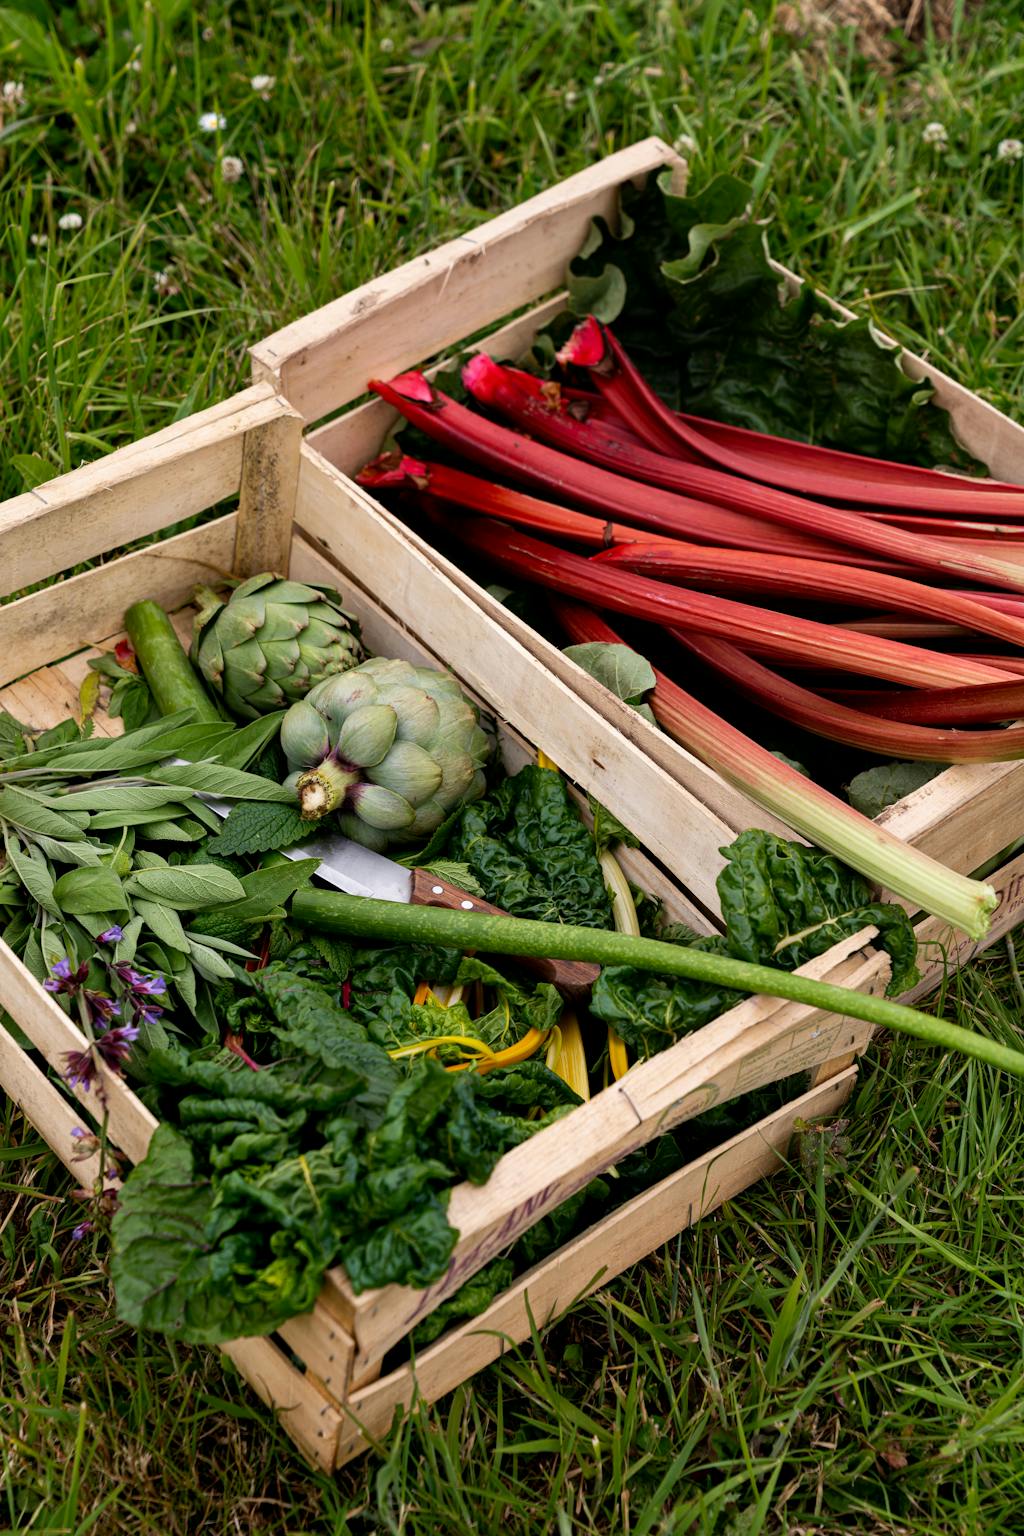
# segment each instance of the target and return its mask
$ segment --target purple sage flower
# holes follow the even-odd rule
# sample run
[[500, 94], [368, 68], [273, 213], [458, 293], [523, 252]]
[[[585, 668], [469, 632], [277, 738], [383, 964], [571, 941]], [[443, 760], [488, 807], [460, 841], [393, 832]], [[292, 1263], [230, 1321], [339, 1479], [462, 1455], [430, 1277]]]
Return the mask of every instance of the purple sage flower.
[[72, 970], [69, 957], [65, 956], [56, 962], [51, 968], [51, 976], [42, 982], [44, 989], [55, 994], [74, 994], [88, 973], [88, 962], [83, 961], [76, 970]]
[[137, 1039], [140, 1030], [134, 1025], [129, 1024], [111, 1027], [96, 1039], [94, 1049], [108, 1066], [116, 1070], [130, 1056], [132, 1043]]
[[164, 1010], [154, 1005], [143, 1005], [137, 1002], [134, 1007], [133, 1018], [136, 1025], [142, 1022], [149, 1024], [155, 1023], [163, 1014]]
[[155, 974], [148, 974], [137, 971], [125, 962], [114, 967], [115, 972], [125, 985], [132, 991], [141, 995], [160, 995], [166, 992], [166, 981], [162, 976]]
[[90, 1090], [95, 1080], [95, 1062], [91, 1048], [84, 1051], [67, 1052], [64, 1056], [66, 1070], [65, 1075], [67, 1082], [72, 1089], [79, 1087], [86, 1091]]
[[86, 1219], [77, 1225], [73, 1230], [72, 1235], [72, 1239], [77, 1242], [83, 1239], [94, 1227], [93, 1221]]
[[123, 936], [123, 930], [121, 926], [115, 924], [97, 936], [97, 942], [107, 944], [115, 944], [121, 940]]
[[96, 1023], [108, 1024], [112, 1018], [120, 1015], [120, 1004], [108, 995], [87, 989], [82, 992], [89, 1010], [91, 1022]]

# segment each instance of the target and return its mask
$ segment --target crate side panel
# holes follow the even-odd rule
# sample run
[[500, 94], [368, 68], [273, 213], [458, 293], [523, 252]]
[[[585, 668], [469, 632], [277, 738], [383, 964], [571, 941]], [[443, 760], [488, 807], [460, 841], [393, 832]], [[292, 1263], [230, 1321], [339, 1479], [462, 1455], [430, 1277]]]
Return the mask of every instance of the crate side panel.
[[854, 1069], [800, 1097], [735, 1138], [651, 1188], [569, 1243], [523, 1276], [478, 1317], [453, 1330], [421, 1355], [414, 1366], [404, 1367], [354, 1395], [344, 1418], [339, 1445], [339, 1464], [366, 1449], [366, 1437], [378, 1438], [386, 1433], [396, 1407], [408, 1408], [414, 1396], [431, 1403], [503, 1354], [509, 1345], [528, 1339], [533, 1326], [543, 1329], [573, 1304], [760, 1179], [782, 1167], [795, 1120], [835, 1115], [848, 1096], [857, 1077]]
[[237, 513], [220, 518], [0, 607], [0, 684], [89, 646], [94, 646], [122, 626], [125, 609], [135, 601], [147, 596], [174, 610], [189, 600], [197, 582], [214, 583], [231, 570], [235, 547]]

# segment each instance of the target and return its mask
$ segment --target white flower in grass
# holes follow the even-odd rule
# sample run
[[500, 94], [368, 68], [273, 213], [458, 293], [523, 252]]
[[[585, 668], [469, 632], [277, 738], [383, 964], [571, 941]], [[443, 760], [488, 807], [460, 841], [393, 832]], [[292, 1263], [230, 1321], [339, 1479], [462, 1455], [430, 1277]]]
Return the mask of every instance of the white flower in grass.
[[154, 275], [153, 286], [156, 293], [159, 297], [172, 297], [178, 294], [180, 290], [171, 273], [166, 270], [160, 270]]
[[683, 133], [675, 138], [673, 142], [673, 147], [676, 152], [682, 154], [696, 154], [698, 147], [697, 139], [692, 135], [688, 133]]
[[20, 81], [6, 80], [0, 87], [0, 98], [4, 106], [11, 107], [17, 110], [24, 106], [26, 101], [26, 93], [24, 83]]
[[220, 161], [221, 177], [225, 183], [234, 183], [240, 180], [244, 171], [244, 162], [240, 157], [232, 155], [223, 155]]
[[921, 138], [923, 143], [939, 151], [945, 150], [948, 146], [948, 135], [947, 130], [941, 122], [929, 122], [922, 130]]
[[1001, 161], [1011, 162], [1021, 160], [1024, 156], [1024, 142], [1015, 138], [1007, 138], [999, 142], [996, 151], [996, 158]]
[[578, 92], [571, 90], [567, 90], [564, 95], [564, 106], [571, 108], [578, 102]]
[[45, 247], [48, 243], [48, 235], [44, 233], [40, 234], [33, 233], [30, 237], [31, 244], [35, 247]]
[[137, 57], [134, 57], [128, 61], [128, 70], [135, 73], [142, 73], [142, 63], [141, 59]]
[[269, 74], [259, 74], [251, 77], [250, 83], [252, 90], [264, 100], [269, 100], [276, 83], [276, 77]]
[[83, 218], [78, 212], [67, 212], [58, 219], [58, 228], [63, 231], [70, 232], [79, 230], [83, 224]]
[[385, 37], [380, 40], [379, 48], [382, 53], [389, 54], [394, 50], [395, 44], [393, 39], [389, 37]]
[[200, 114], [198, 120], [198, 125], [202, 132], [211, 133], [224, 130], [228, 124], [225, 116], [215, 111], [208, 111]]

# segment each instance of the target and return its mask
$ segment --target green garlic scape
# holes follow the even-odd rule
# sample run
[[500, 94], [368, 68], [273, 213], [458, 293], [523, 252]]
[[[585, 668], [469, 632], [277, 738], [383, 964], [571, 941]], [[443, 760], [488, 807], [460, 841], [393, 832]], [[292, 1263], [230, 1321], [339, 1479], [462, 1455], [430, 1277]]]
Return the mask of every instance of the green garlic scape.
[[480, 725], [477, 711], [450, 676], [397, 659], [373, 658], [312, 688], [304, 700], [291, 706], [282, 723], [281, 744], [292, 772], [285, 784], [295, 787], [303, 817], [312, 821], [339, 809], [341, 831], [374, 850], [428, 836], [458, 807], [480, 797], [485, 787], [483, 770], [491, 745]]
[[249, 719], [289, 707], [325, 679], [352, 668], [363, 657], [354, 617], [342, 607], [338, 593], [261, 573], [236, 586], [226, 601], [206, 587], [196, 593], [202, 607], [196, 618], [190, 657], [209, 685], [234, 715]]

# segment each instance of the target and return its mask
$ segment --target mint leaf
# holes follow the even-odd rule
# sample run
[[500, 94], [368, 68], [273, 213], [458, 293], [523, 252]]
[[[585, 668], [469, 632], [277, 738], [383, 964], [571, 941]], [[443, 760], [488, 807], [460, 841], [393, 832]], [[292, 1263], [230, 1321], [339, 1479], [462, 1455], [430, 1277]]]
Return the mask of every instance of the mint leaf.
[[242, 801], [233, 807], [219, 834], [207, 843], [208, 852], [220, 856], [254, 854], [288, 848], [311, 835], [310, 823], [302, 818], [296, 804], [261, 803]]

